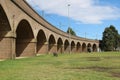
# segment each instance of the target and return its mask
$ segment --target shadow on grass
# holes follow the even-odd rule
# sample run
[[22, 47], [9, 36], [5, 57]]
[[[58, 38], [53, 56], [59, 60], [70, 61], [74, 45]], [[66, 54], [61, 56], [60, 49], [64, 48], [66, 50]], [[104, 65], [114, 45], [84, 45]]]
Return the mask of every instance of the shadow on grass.
[[102, 57], [105, 59], [120, 59], [120, 56], [105, 56], [107, 57]]
[[106, 72], [110, 74], [112, 78], [113, 77], [117, 77], [120, 78], [120, 72], [115, 72], [109, 71], [115, 69], [120, 69], [120, 68], [114, 67], [102, 67], [96, 66], [92, 66], [90, 67], [77, 67], [65, 68], [63, 69], [68, 69], [81, 70], [91, 70], [99, 72]]
[[101, 58], [99, 57], [83, 57], [88, 60], [86, 61], [101, 61]]
[[120, 72], [111, 72], [111, 77], [116, 77], [120, 78]]
[[120, 56], [108, 56], [104, 57], [103, 56], [102, 59], [101, 58], [101, 57], [82, 57], [84, 58], [88, 61], [101, 61], [101, 60], [106, 59], [120, 59]]

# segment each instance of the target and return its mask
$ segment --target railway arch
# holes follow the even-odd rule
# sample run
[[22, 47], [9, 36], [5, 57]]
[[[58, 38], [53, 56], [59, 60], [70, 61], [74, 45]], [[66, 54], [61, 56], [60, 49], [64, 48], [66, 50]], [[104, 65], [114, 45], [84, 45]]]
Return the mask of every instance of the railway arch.
[[92, 48], [93, 52], [96, 52], [99, 47], [99, 41], [97, 40], [88, 39], [80, 37], [75, 36], [71, 36], [69, 39], [69, 34], [60, 30], [48, 22], [35, 12], [25, 0], [0, 0], [0, 59], [10, 59], [18, 57], [28, 57], [35, 56], [38, 54], [44, 54], [56, 52], [59, 53], [67, 53], [71, 52], [72, 53], [76, 53], [87, 52], [87, 48], [90, 47]]

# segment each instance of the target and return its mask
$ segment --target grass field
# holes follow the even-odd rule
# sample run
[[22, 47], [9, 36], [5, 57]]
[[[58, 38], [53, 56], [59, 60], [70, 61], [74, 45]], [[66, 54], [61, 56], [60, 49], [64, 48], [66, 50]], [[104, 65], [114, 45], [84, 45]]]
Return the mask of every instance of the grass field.
[[106, 53], [90, 53], [72, 54], [61, 54], [57, 57], [53, 57], [52, 55], [43, 55], [35, 57], [29, 58], [19, 59], [15, 60], [11, 60], [1, 61], [0, 64], [0, 80], [120, 80], [120, 53], [118, 52], [108, 52]]

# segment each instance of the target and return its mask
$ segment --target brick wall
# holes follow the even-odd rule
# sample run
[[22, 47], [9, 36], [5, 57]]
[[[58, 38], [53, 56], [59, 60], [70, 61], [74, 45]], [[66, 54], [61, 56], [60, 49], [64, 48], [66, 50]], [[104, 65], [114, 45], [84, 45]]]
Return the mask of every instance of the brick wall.
[[0, 59], [10, 59], [12, 56], [12, 38], [1, 38], [0, 41]]
[[37, 47], [39, 48], [37, 52], [37, 54], [43, 54], [48, 53], [48, 44], [43, 44], [45, 45], [38, 45]]
[[21, 41], [22, 40], [18, 41], [17, 41], [16, 45], [17, 43], [16, 48], [16, 56], [19, 57], [26, 57], [35, 56], [36, 54], [35, 53], [35, 49], [36, 43], [34, 42], [32, 42], [28, 40], [23, 40]]

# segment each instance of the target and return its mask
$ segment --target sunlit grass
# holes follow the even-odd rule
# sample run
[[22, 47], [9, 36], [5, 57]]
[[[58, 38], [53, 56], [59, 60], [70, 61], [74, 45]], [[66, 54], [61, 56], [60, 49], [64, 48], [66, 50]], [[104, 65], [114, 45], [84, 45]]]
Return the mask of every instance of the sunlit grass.
[[54, 55], [43, 55], [35, 57], [29, 58], [19, 59], [15, 60], [11, 60], [1, 61], [0, 64], [0, 80], [120, 80], [120, 53], [118, 52], [109, 52], [105, 53], [101, 52], [103, 53], [89, 53], [71, 54], [59, 54], [59, 56], [57, 57], [52, 56]]

